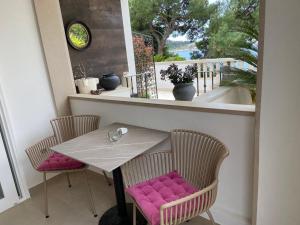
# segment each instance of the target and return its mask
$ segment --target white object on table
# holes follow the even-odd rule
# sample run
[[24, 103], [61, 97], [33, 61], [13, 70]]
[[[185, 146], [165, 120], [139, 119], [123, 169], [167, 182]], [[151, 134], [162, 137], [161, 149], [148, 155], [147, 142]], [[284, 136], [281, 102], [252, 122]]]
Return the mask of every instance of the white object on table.
[[125, 127], [121, 128], [116, 129], [121, 132], [122, 135], [126, 134], [127, 132], [128, 134], [128, 128], [123, 128]]

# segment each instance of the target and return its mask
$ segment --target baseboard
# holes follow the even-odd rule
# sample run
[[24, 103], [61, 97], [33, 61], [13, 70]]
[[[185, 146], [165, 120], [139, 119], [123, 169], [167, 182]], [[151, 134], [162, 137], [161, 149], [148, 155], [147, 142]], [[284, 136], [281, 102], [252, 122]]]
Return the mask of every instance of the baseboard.
[[[6, 211], [22, 203], [31, 198], [31, 193], [35, 191], [35, 190], [40, 188], [40, 186], [44, 184], [43, 183], [42, 181], [35, 184], [30, 187], [29, 186], [24, 194], [23, 192], [23, 196], [17, 200], [16, 201], [12, 206], [5, 210]], [[60, 174], [61, 173], [56, 173], [54, 174], [55, 173], [51, 174], [47, 177], [47, 181], [51, 180], [51, 179]]]
[[[217, 206], [215, 206], [210, 210], [216, 222], [221, 225], [251, 225], [251, 220], [248, 218], [238, 215], [235, 213], [225, 208]], [[208, 218], [207, 214], [200, 215], [207, 219], [209, 219]]]

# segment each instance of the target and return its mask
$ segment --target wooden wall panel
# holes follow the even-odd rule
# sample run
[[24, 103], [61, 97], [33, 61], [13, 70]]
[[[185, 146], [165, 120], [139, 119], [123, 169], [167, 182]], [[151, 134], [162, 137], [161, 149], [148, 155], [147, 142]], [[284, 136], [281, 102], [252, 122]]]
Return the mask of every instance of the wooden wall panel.
[[88, 68], [88, 77], [100, 77], [104, 74], [113, 72], [121, 76], [123, 72], [128, 71], [124, 34], [121, 9], [120, 0], [60, 0], [62, 15], [65, 27], [73, 20], [80, 20], [88, 26], [92, 35], [92, 42], [88, 49], [81, 51], [77, 51], [68, 45], [72, 66], [74, 72], [74, 67], [82, 63]]

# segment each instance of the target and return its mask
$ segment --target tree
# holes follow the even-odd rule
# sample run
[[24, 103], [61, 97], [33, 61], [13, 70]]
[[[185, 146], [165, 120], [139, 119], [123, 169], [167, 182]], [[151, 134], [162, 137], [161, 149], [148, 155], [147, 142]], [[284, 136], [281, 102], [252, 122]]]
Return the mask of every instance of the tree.
[[192, 60], [197, 59], [199, 59], [203, 57], [203, 53], [202, 53], [199, 51], [194, 51], [191, 53], [190, 54]]
[[180, 35], [187, 34], [192, 39], [204, 30], [203, 28], [209, 19], [210, 11], [212, 10], [207, 0], [133, 0], [129, 0], [132, 27], [134, 31], [152, 35], [154, 37], [157, 47], [156, 52], [161, 55], [163, 55], [168, 37], [175, 32]]
[[204, 31], [197, 37], [198, 39], [195, 44], [202, 54], [202, 58], [205, 58], [216, 57], [215, 55], [211, 53], [212, 49], [215, 47], [211, 44], [213, 36], [217, 33], [218, 33], [221, 26], [221, 24], [224, 19], [224, 12], [228, 9], [228, 5], [226, 1], [218, 1], [220, 2], [216, 2], [212, 7], [214, 8], [210, 12], [210, 14], [208, 24], [204, 29]]
[[258, 49], [259, 21], [259, 0], [230, 0], [228, 4], [222, 5], [221, 13], [213, 16], [208, 27], [206, 29], [204, 33], [204, 37], [201, 41], [197, 43], [197, 47], [203, 52], [205, 53], [205, 57], [231, 57], [245, 62], [254, 67], [256, 70], [246, 70], [234, 68], [230, 68], [230, 73], [234, 75], [228, 80], [223, 81], [221, 85], [234, 86], [243, 86], [249, 89], [253, 98], [255, 98], [256, 86], [256, 81]]

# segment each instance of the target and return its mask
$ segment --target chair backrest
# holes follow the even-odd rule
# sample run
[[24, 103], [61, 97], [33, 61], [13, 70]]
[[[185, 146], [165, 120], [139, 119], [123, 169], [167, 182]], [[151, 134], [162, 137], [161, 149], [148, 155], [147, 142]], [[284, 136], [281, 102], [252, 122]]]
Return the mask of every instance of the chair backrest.
[[73, 116], [65, 116], [61, 117], [51, 120], [51, 124], [53, 129], [54, 134], [57, 139], [58, 143], [62, 143], [69, 140], [95, 130], [99, 128], [99, 124], [100, 118], [99, 116], [91, 115], [75, 115]]
[[171, 132], [171, 140], [174, 168], [189, 182], [201, 189], [206, 187], [211, 184], [214, 180], [218, 178], [219, 169], [222, 162], [228, 155], [229, 153], [226, 147], [220, 141], [213, 137], [199, 132], [180, 129], [178, 129]]
[[55, 137], [53, 136], [52, 136], [44, 139], [38, 143], [32, 146], [25, 150], [29, 158], [32, 165], [36, 170], [40, 164], [50, 156], [50, 154], [54, 153], [49, 148], [57, 144], [57, 141]]

